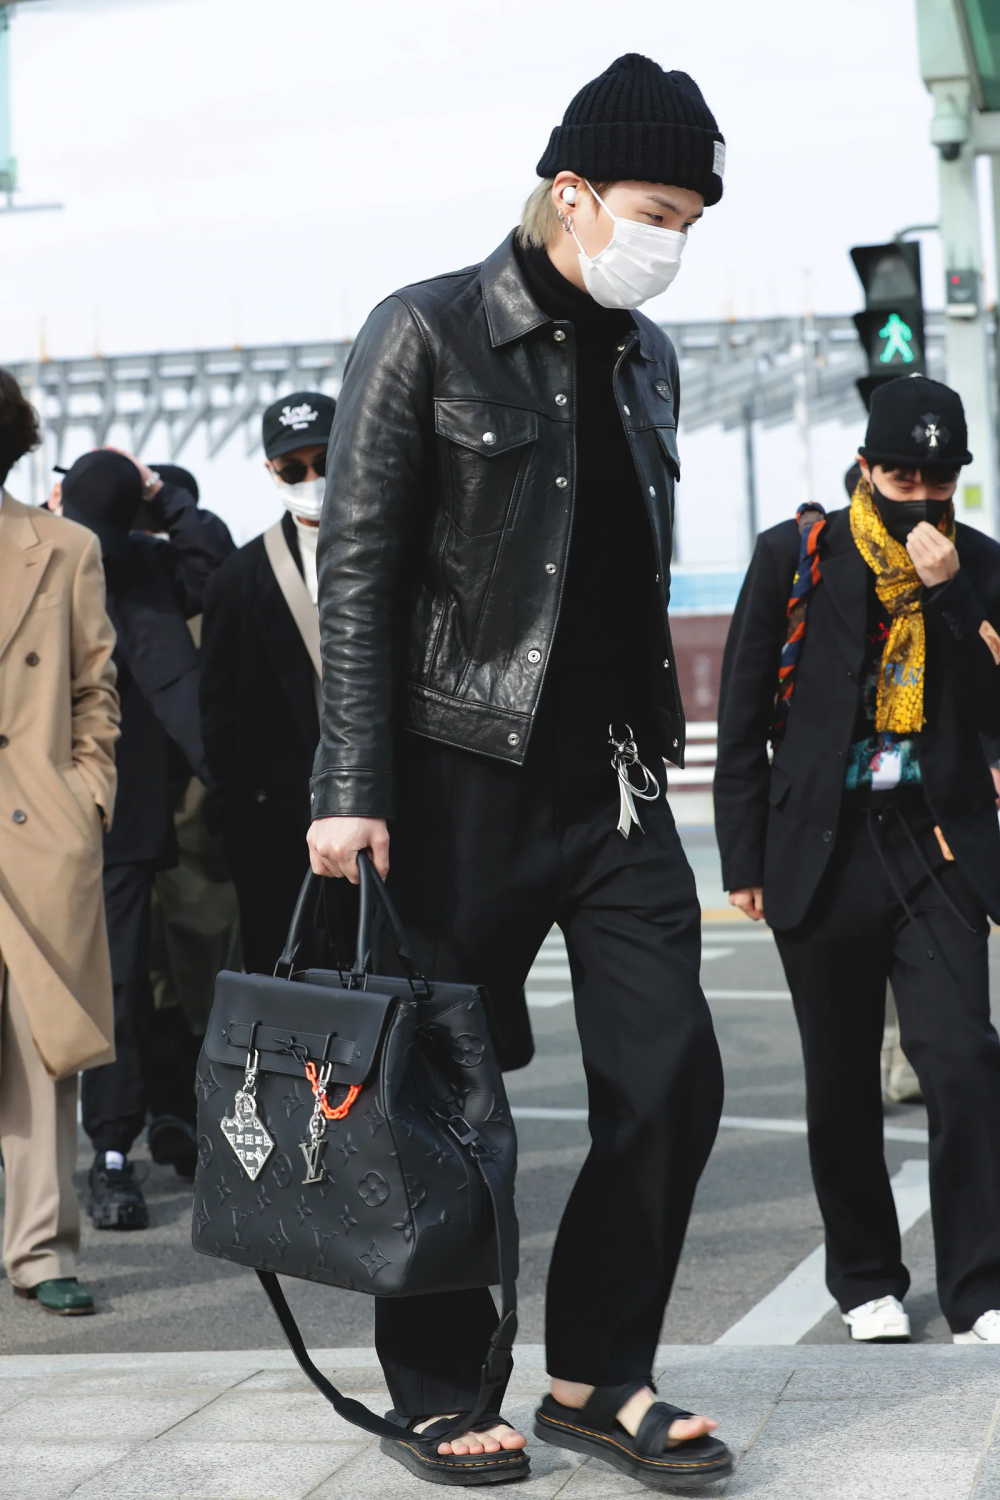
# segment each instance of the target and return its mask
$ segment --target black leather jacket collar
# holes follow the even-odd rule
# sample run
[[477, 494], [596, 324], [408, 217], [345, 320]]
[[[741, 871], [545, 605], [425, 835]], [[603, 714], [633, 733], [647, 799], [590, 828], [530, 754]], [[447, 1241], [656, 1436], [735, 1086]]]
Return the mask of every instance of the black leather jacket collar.
[[[482, 264], [482, 281], [483, 299], [493, 347], [498, 347], [522, 337], [552, 320], [536, 304], [527, 287], [514, 250], [513, 236], [509, 236]], [[635, 320], [639, 335], [638, 344], [643, 358], [654, 362], [658, 356], [658, 347], [654, 348], [650, 332], [654, 326], [646, 318], [641, 323]]]

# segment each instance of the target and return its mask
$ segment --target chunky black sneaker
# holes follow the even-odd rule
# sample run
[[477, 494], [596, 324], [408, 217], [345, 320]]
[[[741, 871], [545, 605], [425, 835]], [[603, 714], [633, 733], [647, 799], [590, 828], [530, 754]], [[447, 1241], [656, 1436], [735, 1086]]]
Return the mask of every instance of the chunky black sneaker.
[[152, 1118], [148, 1128], [148, 1142], [152, 1160], [157, 1164], [174, 1166], [178, 1177], [193, 1182], [197, 1161], [197, 1136], [193, 1127], [185, 1121], [173, 1115], [163, 1115]]
[[89, 1192], [87, 1209], [95, 1229], [135, 1230], [148, 1228], [149, 1223], [148, 1207], [136, 1178], [133, 1165], [126, 1160], [121, 1168], [108, 1166], [105, 1153], [99, 1153], [89, 1173]]

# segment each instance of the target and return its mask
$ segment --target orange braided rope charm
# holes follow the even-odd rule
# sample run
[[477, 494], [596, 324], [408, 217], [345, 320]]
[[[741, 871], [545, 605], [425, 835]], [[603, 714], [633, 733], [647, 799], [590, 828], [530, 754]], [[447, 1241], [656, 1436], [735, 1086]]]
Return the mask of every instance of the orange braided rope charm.
[[323, 1116], [328, 1120], [339, 1120], [345, 1118], [361, 1091], [360, 1085], [351, 1085], [344, 1100], [335, 1108], [330, 1105], [325, 1089], [319, 1084], [317, 1069], [314, 1063], [307, 1061], [305, 1065], [305, 1074], [312, 1088], [313, 1095], [319, 1100]]

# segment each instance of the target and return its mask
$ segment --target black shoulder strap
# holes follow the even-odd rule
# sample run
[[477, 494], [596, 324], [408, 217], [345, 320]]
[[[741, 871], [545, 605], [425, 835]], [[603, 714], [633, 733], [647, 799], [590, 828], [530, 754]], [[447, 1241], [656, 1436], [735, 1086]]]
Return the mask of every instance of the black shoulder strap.
[[[499, 1323], [490, 1341], [488, 1353], [482, 1368], [480, 1389], [473, 1411], [460, 1414], [452, 1426], [434, 1437], [434, 1444], [460, 1436], [496, 1405], [499, 1388], [507, 1382], [512, 1365], [512, 1348], [516, 1333], [517, 1224], [512, 1202], [496, 1163], [488, 1156], [473, 1126], [455, 1132], [474, 1159], [492, 1203], [497, 1241], [501, 1284], [501, 1309]], [[275, 1272], [257, 1270], [257, 1275], [301, 1370], [343, 1419], [374, 1435], [399, 1439], [401, 1427], [378, 1417], [360, 1402], [338, 1391], [312, 1361]]]

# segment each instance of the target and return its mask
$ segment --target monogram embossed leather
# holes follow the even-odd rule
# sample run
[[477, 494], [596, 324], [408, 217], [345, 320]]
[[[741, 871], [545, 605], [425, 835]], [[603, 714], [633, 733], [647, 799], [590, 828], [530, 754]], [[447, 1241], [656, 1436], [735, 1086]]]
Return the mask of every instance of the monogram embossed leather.
[[[296, 1351], [268, 1273], [278, 1273], [389, 1298], [504, 1283], [509, 1301], [491, 1360], [495, 1377], [513, 1340], [517, 1229], [512, 1205], [517, 1141], [489, 1030], [485, 992], [475, 985], [429, 983], [417, 974], [406, 952], [405, 935], [378, 877], [362, 855], [362, 910], [356, 971], [295, 971], [295, 958], [307, 911], [317, 901], [320, 881], [307, 876], [281, 963], [291, 978], [221, 972], [197, 1075], [199, 1139], [193, 1222], [194, 1249], [258, 1270]], [[231, 1138], [251, 1053], [255, 1061], [255, 1114], [272, 1145], [252, 1178]], [[375, 901], [382, 904], [410, 979], [370, 976], [370, 928]], [[327, 1109], [335, 1115], [353, 1084], [360, 1089], [343, 1119], [323, 1116], [304, 1068], [309, 1061], [325, 1076]]]

